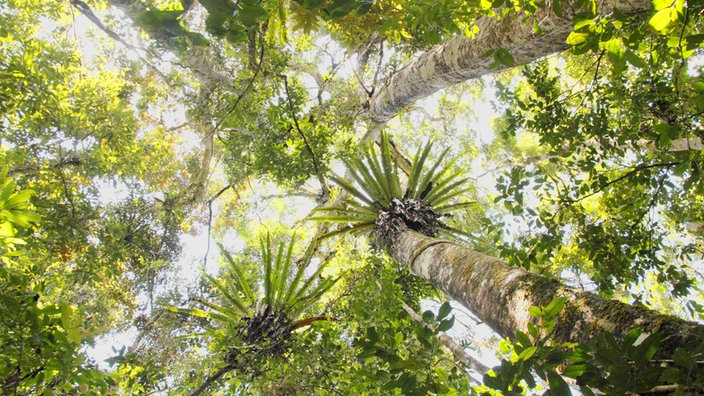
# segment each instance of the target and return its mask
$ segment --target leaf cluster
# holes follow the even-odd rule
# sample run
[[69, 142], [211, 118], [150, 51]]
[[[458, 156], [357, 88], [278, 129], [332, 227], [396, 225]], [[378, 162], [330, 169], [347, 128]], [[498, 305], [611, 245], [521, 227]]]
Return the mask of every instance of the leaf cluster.
[[[443, 162], [450, 149], [444, 150], [433, 165], [426, 165], [432, 146], [430, 142], [419, 148], [412, 162], [410, 172], [403, 184], [401, 174], [391, 155], [391, 144], [386, 134], [381, 134], [379, 153], [371, 142], [345, 163], [354, 183], [337, 176], [331, 177], [344, 191], [353, 197], [346, 202], [348, 207], [329, 207], [318, 210], [332, 214], [312, 218], [313, 220], [346, 223], [348, 226], [327, 236], [348, 232], [368, 232], [377, 229], [381, 219], [398, 222], [395, 232], [402, 226], [433, 233], [446, 227], [437, 220], [455, 210], [471, 206], [466, 202], [456, 203], [452, 200], [468, 192], [468, 188], [464, 186], [469, 178], [460, 178], [462, 171], [452, 171], [454, 160]], [[381, 235], [382, 238], [389, 238], [394, 235]]]
[[[673, 142], [698, 136], [700, 119], [699, 90], [695, 87], [702, 77], [685, 73], [679, 60], [663, 55], [664, 62], [653, 68], [631, 68], [628, 77], [615, 76], [604, 66], [602, 57], [592, 57], [593, 64], [574, 57], [566, 66], [566, 77], [545, 62], [528, 68], [523, 73], [526, 80], [505, 96], [511, 104], [505, 115], [501, 136], [518, 163], [497, 178], [498, 195], [495, 199], [518, 221], [526, 225], [528, 231], [506, 244], [497, 233], [502, 257], [514, 265], [538, 268], [571, 266], [588, 275], [604, 293], [609, 293], [617, 284], [634, 282], [651, 269], [659, 268], [661, 274], [669, 274], [664, 258], [675, 254], [686, 258], [695, 246], [683, 245], [679, 251], [671, 248], [666, 241], [670, 230], [654, 213], [660, 209], [675, 229], [683, 229], [685, 222], [701, 218], [700, 207], [702, 154], [697, 150], [668, 150]], [[537, 146], [529, 152], [517, 144], [523, 139], [535, 139]], [[688, 282], [681, 275], [662, 280], [684, 286]], [[502, 233], [506, 228], [495, 222], [489, 226]], [[673, 206], [687, 209], [686, 215], [680, 210], [667, 210]]]
[[451, 310], [449, 303], [445, 303], [440, 307], [437, 316], [431, 311], [425, 311], [422, 316], [424, 323], [413, 322], [405, 311], [401, 311], [395, 320], [368, 327], [355, 337], [353, 344], [359, 351], [357, 358], [364, 368], [364, 376], [378, 385], [383, 392], [400, 392], [405, 395], [450, 394], [466, 391], [469, 383], [462, 369], [445, 360], [441, 345], [434, 336], [440, 332], [449, 330], [454, 323], [454, 316], [449, 317]]
[[484, 386], [510, 393], [516, 393], [538, 388], [535, 375], [550, 386], [544, 395], [571, 395], [572, 391], [565, 379], [574, 379], [582, 394], [593, 395], [602, 392], [606, 394], [649, 393], [658, 386], [675, 384], [672, 394], [680, 395], [699, 393], [704, 385], [704, 377], [698, 372], [701, 367], [704, 339], [693, 340], [689, 347], [676, 349], [671, 360], [653, 360], [659, 349], [660, 333], [647, 334], [638, 329], [630, 331], [619, 344], [612, 334], [605, 332], [600, 334], [592, 347], [575, 343], [551, 344], [548, 337], [554, 326], [554, 321], [564, 307], [566, 298], [556, 298], [543, 308], [532, 306], [529, 311], [532, 317], [540, 320], [540, 325], [528, 324], [528, 335], [518, 330], [514, 342], [505, 341], [501, 343], [501, 350], [509, 356], [502, 361], [500, 367], [496, 367], [484, 377]]
[[[310, 319], [299, 318], [314, 306], [319, 300], [334, 284], [336, 279], [321, 277], [326, 265], [319, 265], [310, 275], [306, 276], [308, 265], [296, 263], [293, 257], [295, 237], [291, 237], [288, 244], [281, 242], [276, 248], [272, 248], [271, 239], [269, 235], [260, 239], [261, 267], [262, 265], [261, 283], [246, 273], [242, 265], [229, 253], [221, 247], [222, 254], [225, 262], [224, 275], [219, 278], [203, 273], [207, 283], [215, 289], [219, 302], [213, 302], [199, 297], [194, 301], [207, 309], [167, 307], [171, 311], [212, 320], [214, 323], [209, 331], [215, 337], [218, 348], [223, 350], [225, 360], [232, 364], [242, 350], [249, 349], [253, 355], [258, 355], [265, 359], [270, 355], [279, 355], [282, 351], [282, 343], [286, 341], [297, 327], [310, 323]], [[237, 368], [244, 369], [241, 361]]]
[[0, 173], [0, 346], [0, 381], [4, 393], [28, 394], [84, 392], [89, 389], [106, 391], [111, 382], [108, 376], [89, 361], [81, 350], [84, 339], [90, 336], [90, 329], [83, 323], [87, 315], [69, 304], [52, 302], [48, 297], [45, 283], [35, 281], [17, 261], [23, 259], [28, 251], [16, 249], [15, 245], [24, 245], [27, 241], [18, 237], [24, 234], [25, 229], [37, 225], [40, 217], [33, 209], [29, 199], [35, 194], [30, 190], [17, 191], [14, 181], [6, 175], [6, 170]]

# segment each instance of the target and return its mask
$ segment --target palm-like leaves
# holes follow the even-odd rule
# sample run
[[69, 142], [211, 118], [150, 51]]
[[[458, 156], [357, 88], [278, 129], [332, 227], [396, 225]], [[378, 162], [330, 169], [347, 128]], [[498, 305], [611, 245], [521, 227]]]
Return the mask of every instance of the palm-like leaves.
[[[460, 178], [461, 171], [452, 171], [454, 160], [444, 161], [450, 149], [443, 151], [434, 164], [428, 166], [427, 161], [433, 145], [430, 142], [419, 148], [413, 160], [410, 172], [403, 187], [401, 177], [391, 155], [391, 148], [387, 135], [382, 133], [379, 152], [371, 142], [346, 164], [353, 181], [349, 182], [338, 176], [331, 177], [342, 189], [351, 195], [345, 207], [327, 207], [319, 210], [329, 214], [312, 218], [312, 220], [347, 223], [347, 227], [328, 234], [328, 236], [346, 232], [364, 232], [384, 228], [382, 219], [388, 219], [423, 232], [433, 234], [444, 226], [437, 220], [452, 211], [469, 206], [470, 202], [452, 203], [454, 199], [469, 191], [465, 186], [468, 178]], [[427, 218], [430, 224], [423, 225], [415, 224], [424, 221], [418, 216]]]
[[282, 242], [273, 250], [271, 244], [271, 239], [268, 235], [260, 240], [260, 250], [262, 261], [263, 274], [261, 283], [251, 279], [234, 258], [225, 250], [221, 248], [227, 271], [223, 278], [219, 279], [206, 274], [204, 276], [217, 292], [220, 298], [219, 303], [213, 303], [200, 298], [196, 299], [205, 309], [167, 307], [171, 311], [207, 318], [222, 324], [225, 329], [223, 343], [238, 342], [244, 345], [225, 347], [227, 355], [225, 359], [229, 365], [242, 366], [242, 362], [235, 361], [242, 355], [239, 351], [251, 347], [267, 355], [275, 355], [281, 353], [283, 344], [290, 336], [292, 331], [301, 325], [311, 323], [311, 318], [299, 318], [332, 287], [336, 280], [320, 278], [325, 265], [320, 265], [310, 277], [305, 276], [307, 265], [296, 265], [293, 259], [294, 237], [290, 239], [288, 245]]

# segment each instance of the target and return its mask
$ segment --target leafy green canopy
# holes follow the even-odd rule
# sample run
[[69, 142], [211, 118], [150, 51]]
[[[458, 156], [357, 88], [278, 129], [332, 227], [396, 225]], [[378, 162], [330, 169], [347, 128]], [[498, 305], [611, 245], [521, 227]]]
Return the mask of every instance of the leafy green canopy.
[[[684, 295], [692, 285], [685, 263], [696, 256], [701, 247], [697, 239], [667, 237], [674, 231], [685, 236], [687, 222], [700, 222], [703, 217], [701, 196], [704, 186], [701, 181], [702, 152], [692, 147], [675, 148], [672, 143], [701, 140], [702, 79], [699, 70], [671, 55], [661, 57], [652, 68], [632, 68], [626, 77], [617, 75], [597, 56], [591, 66], [582, 60], [570, 59], [567, 71], [571, 76], [593, 77], [584, 81], [570, 81], [545, 62], [523, 71], [524, 79], [506, 99], [510, 105], [501, 121], [500, 138], [507, 146], [518, 145], [517, 139], [535, 140], [536, 146], [511, 147], [518, 156], [526, 156], [497, 180], [498, 201], [512, 214], [528, 222], [530, 229], [517, 241], [505, 244], [501, 252], [512, 264], [545, 266], [552, 262], [562, 266], [571, 266], [589, 276], [603, 292], [611, 292], [617, 284], [637, 282], [651, 269], [658, 269], [658, 281], [671, 283], [673, 295]], [[536, 195], [540, 201], [535, 211], [527, 208], [526, 197]], [[655, 47], [668, 54], [665, 43], [654, 42]]]
[[[602, 394], [619, 395], [632, 393], [649, 394], [660, 387], [669, 395], [701, 394], [704, 374], [701, 368], [701, 357], [704, 351], [704, 332], [683, 347], [677, 347], [667, 365], [653, 359], [661, 347], [661, 334], [644, 332], [637, 328], [630, 331], [620, 342], [611, 333], [602, 332], [591, 346], [571, 342], [555, 343], [546, 335], [554, 329], [556, 318], [564, 308], [567, 298], [558, 296], [544, 307], [532, 306], [528, 310], [532, 317], [539, 320], [538, 325], [528, 324], [528, 334], [517, 329], [514, 343], [507, 339], [499, 341], [499, 353], [504, 356], [501, 363], [484, 376], [483, 385], [474, 389], [482, 394], [488, 394], [489, 387], [509, 394], [522, 394], [539, 389], [536, 376], [549, 385], [549, 391], [543, 394], [571, 395], [572, 391], [565, 379], [574, 379], [582, 395]], [[675, 389], [662, 384], [678, 384]]]
[[23, 245], [27, 243], [22, 238], [18, 237], [19, 229], [25, 229], [29, 228], [33, 225], [39, 223], [40, 217], [36, 212], [30, 210], [31, 206], [29, 201], [34, 192], [30, 190], [17, 191], [17, 188], [13, 179], [7, 177], [8, 168], [5, 168], [0, 171], [0, 253], [4, 256], [11, 256], [16, 250], [17, 245]]
[[63, 393], [70, 394], [90, 390], [106, 392], [111, 382], [108, 377], [91, 363], [81, 351], [83, 341], [89, 334], [83, 321], [85, 312], [69, 304], [58, 304], [46, 295], [47, 279], [35, 279], [18, 261], [28, 253], [22, 247], [32, 247], [27, 243], [31, 230], [39, 224], [40, 218], [29, 201], [34, 192], [30, 190], [17, 191], [14, 181], [8, 177], [6, 169], [0, 172], [0, 346], [0, 382], [4, 394], [46, 394]]
[[[92, 314], [92, 323], [102, 331], [131, 322], [133, 312], [146, 306], [138, 303], [137, 295], [143, 292], [152, 293], [156, 285], [164, 280], [164, 272], [179, 253], [178, 234], [183, 223], [184, 200], [172, 199], [184, 184], [184, 163], [173, 155], [175, 137], [161, 125], [153, 124], [155, 112], [145, 110], [139, 103], [157, 103], [163, 92], [159, 80], [143, 76], [139, 66], [117, 71], [103, 63], [108, 61], [98, 55], [92, 59], [81, 56], [79, 45], [66, 32], [72, 22], [69, 3], [61, 5], [27, 0], [4, 3], [0, 10], [0, 139], [2, 162], [21, 190], [34, 190], [33, 204], [43, 220], [27, 253], [18, 258], [31, 280], [47, 279], [47, 299], [80, 305]], [[120, 202], [114, 202], [122, 187], [132, 195]]]
[[449, 152], [449, 148], [443, 151], [433, 165], [425, 166], [432, 148], [432, 143], [428, 143], [418, 149], [412, 163], [409, 174], [402, 185], [402, 178], [391, 154], [391, 146], [387, 134], [381, 134], [378, 154], [372, 141], [346, 162], [347, 168], [356, 185], [338, 176], [331, 177], [352, 198], [346, 200], [348, 207], [328, 207], [318, 210], [332, 214], [312, 218], [312, 220], [347, 223], [347, 227], [328, 234], [328, 236], [346, 232], [364, 232], [376, 230], [382, 238], [390, 238], [406, 227], [434, 236], [439, 231], [451, 229], [438, 220], [452, 211], [467, 207], [473, 203], [452, 201], [469, 191], [464, 186], [469, 178], [459, 178], [462, 172], [452, 170], [454, 160], [442, 163]]
[[[312, 176], [323, 176], [327, 171], [332, 141], [346, 122], [341, 120], [334, 107], [305, 109], [308, 94], [303, 85], [297, 78], [289, 78], [282, 74], [291, 55], [284, 51], [275, 54], [271, 49], [259, 65], [264, 71], [261, 75], [252, 77], [257, 87], [229, 99], [237, 104], [236, 108], [229, 105], [226, 113], [222, 115], [221, 130], [218, 135], [225, 151], [225, 160], [231, 184], [239, 184], [251, 176], [271, 178], [279, 185], [285, 188], [296, 188], [302, 185]], [[330, 122], [335, 116], [338, 122]]]

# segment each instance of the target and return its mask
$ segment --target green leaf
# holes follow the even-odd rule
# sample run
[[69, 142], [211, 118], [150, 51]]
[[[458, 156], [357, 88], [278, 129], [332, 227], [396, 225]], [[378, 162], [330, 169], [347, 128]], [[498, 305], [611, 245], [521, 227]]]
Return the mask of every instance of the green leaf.
[[412, 359], [408, 359], [404, 360], [401, 360], [394, 363], [392, 367], [396, 369], [407, 370], [417, 370], [421, 369], [426, 368], [426, 364], [420, 361]]
[[433, 312], [429, 310], [427, 310], [423, 312], [422, 317], [423, 321], [430, 324], [434, 322], [435, 320], [435, 316]]
[[572, 394], [567, 383], [565, 381], [560, 375], [553, 371], [547, 371], [547, 375], [549, 383], [550, 389], [550, 394], [558, 396], [567, 396]]
[[569, 378], [576, 378], [582, 375], [588, 371], [593, 367], [586, 363], [576, 363], [568, 366], [562, 371], [562, 375]]
[[[231, 273], [236, 283], [236, 287], [243, 292], [246, 301], [251, 302], [255, 301], [255, 297], [250, 286], [246, 275], [243, 270], [221, 243], [216, 243], [222, 256], [225, 260]], [[229, 291], [226, 292], [230, 295]]]
[[211, 15], [217, 14], [232, 15], [233, 9], [230, 2], [226, 0], [197, 0], [208, 12]]
[[508, 50], [504, 48], [498, 48], [493, 55], [496, 62], [505, 66], [510, 67], [515, 66], [515, 60]]
[[532, 339], [539, 339], [540, 333], [537, 327], [532, 323], [528, 323], [527, 327], [528, 327], [529, 334], [534, 338]]
[[174, 29], [176, 27], [180, 25], [179, 18], [184, 11], [182, 10], [148, 10], [140, 13], [137, 17], [135, 23], [144, 29], [153, 31]]
[[450, 302], [444, 302], [440, 307], [438, 311], [437, 318], [437, 320], [441, 320], [445, 318], [451, 313], [452, 309]]
[[633, 51], [629, 49], [625, 51], [625, 60], [632, 65], [643, 69], [647, 67], [647, 63], [639, 56]]
[[691, 51], [700, 48], [704, 45], [704, 34], [695, 34], [691, 35], [685, 36], [684, 40], [686, 41], [686, 50]]
[[580, 44], [584, 42], [588, 39], [589, 35], [589, 33], [581, 33], [573, 31], [568, 36], [566, 40], [566, 43], [570, 45], [576, 45]]
[[655, 11], [657, 11], [670, 7], [674, 4], [675, 0], [653, 0], [652, 4]]
[[250, 301], [247, 301], [240, 297], [237, 291], [232, 292], [224, 283], [206, 273], [202, 273], [203, 277], [208, 281], [210, 285], [214, 286], [224, 298], [231, 305], [233, 310], [235, 309], [242, 314], [246, 313], [251, 303]]
[[363, 15], [369, 12], [373, 6], [374, 2], [373, 0], [358, 0], [357, 2], [357, 6], [355, 10], [358, 16], [359, 15]]
[[357, 359], [361, 361], [364, 361], [369, 358], [374, 357], [377, 351], [377, 347], [371, 346], [369, 347], [364, 349], [357, 355]]
[[530, 346], [523, 350], [518, 356], [518, 360], [521, 361], [526, 361], [532, 357], [537, 351], [537, 347], [533, 346]]
[[653, 358], [657, 352], [660, 342], [660, 338], [661, 338], [659, 333], [655, 333], [650, 335], [637, 346], [635, 352], [634, 357], [635, 363], [639, 366], [645, 366], [646, 363], [653, 359]]
[[479, 56], [482, 58], [486, 58], [493, 57], [493, 56], [496, 51], [496, 49], [491, 49], [486, 51]]
[[552, 9], [555, 14], [558, 18], [563, 18], [563, 13], [561, 5], [561, 0], [554, 0], [552, 3]]
[[206, 37], [199, 33], [195, 32], [186, 32], [186, 34], [188, 38], [193, 45], [201, 47], [205, 47], [209, 45], [211, 43], [210, 42]]
[[539, 307], [535, 306], [531, 306], [530, 308], [529, 306], [529, 313], [531, 317], [538, 319], [543, 317], [543, 312]]
[[397, 332], [394, 336], [394, 347], [398, 347], [402, 342], [404, 338], [403, 334], [401, 332]]
[[652, 28], [658, 32], [663, 33], [670, 31], [673, 27], [674, 22], [678, 21], [678, 14], [675, 8], [665, 8], [660, 10], [650, 19], [649, 24]]
[[567, 298], [563, 297], [559, 297], [552, 300], [543, 310], [544, 318], [549, 320], [555, 318], [561, 312], [565, 305]]
[[437, 331], [442, 332], [444, 332], [452, 328], [454, 324], [455, 319], [454, 314], [451, 318], [442, 320], [439, 324], [437, 328]]
[[519, 343], [525, 348], [533, 345], [533, 343], [530, 339], [526, 334], [519, 330], [516, 330], [516, 338]]
[[264, 21], [268, 19], [268, 13], [265, 9], [258, 5], [252, 5], [240, 4], [239, 7], [240, 12], [237, 15], [242, 22], [243, 26], [251, 27], [255, 26]]
[[350, 13], [355, 7], [355, 0], [333, 0], [329, 6], [325, 7], [324, 12], [328, 15], [330, 19], [337, 19], [342, 17]]

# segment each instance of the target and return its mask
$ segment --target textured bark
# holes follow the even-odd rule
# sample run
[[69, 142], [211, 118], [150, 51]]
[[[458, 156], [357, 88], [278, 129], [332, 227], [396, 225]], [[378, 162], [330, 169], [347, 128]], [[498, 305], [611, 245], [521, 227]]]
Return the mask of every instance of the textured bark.
[[662, 340], [658, 356], [669, 357], [676, 348], [697, 341], [696, 333], [704, 330], [704, 326], [650, 310], [640, 306], [633, 306], [561, 285], [558, 281], [533, 274], [522, 269], [509, 267], [499, 260], [454, 243], [427, 237], [411, 230], [407, 230], [398, 236], [389, 247], [389, 253], [402, 264], [409, 266], [412, 273], [425, 279], [465, 306], [503, 337], [515, 337], [516, 329], [527, 333], [528, 322], [538, 323], [528, 314], [529, 306], [545, 306], [555, 297], [566, 297], [568, 301], [557, 320], [551, 338], [558, 342], [575, 342], [591, 344], [602, 331], [611, 333], [620, 341], [633, 328], [640, 328], [647, 334], [661, 332]]
[[690, 232], [699, 232], [704, 231], [704, 223], [689, 222], [685, 224], [685, 229]]
[[[479, 19], [476, 23], [480, 30], [476, 37], [471, 39], [464, 36], [456, 36], [423, 54], [394, 75], [387, 86], [376, 94], [372, 100], [370, 113], [373, 120], [383, 124], [396, 115], [399, 110], [440, 90], [460, 82], [480, 77], [507, 68], [503, 66], [491, 69], [492, 57], [481, 58], [486, 51], [503, 47], [511, 53], [517, 66], [527, 64], [538, 59], [567, 49], [566, 39], [573, 28], [572, 18], [576, 12], [567, 4], [563, 4], [563, 19], [554, 15], [549, 8], [541, 8], [532, 16], [520, 14], [499, 20], [485, 17]], [[606, 15], [616, 8], [625, 15], [635, 15], [651, 9], [651, 0], [607, 0], [599, 4], [600, 15]], [[543, 33], [537, 34], [533, 28], [533, 21], [537, 21]]]

